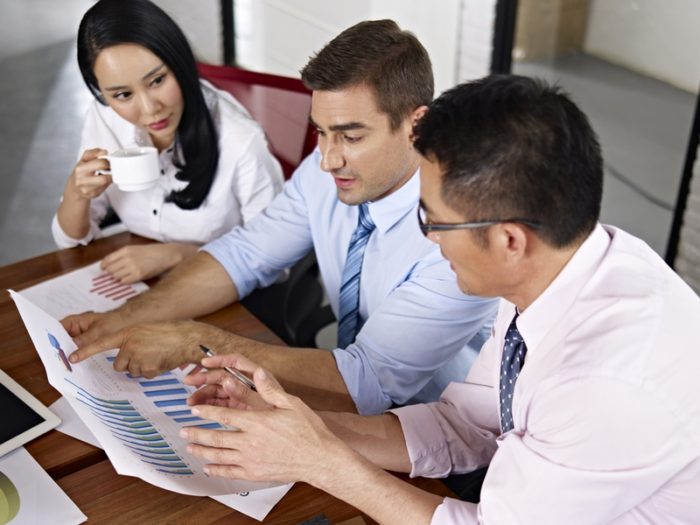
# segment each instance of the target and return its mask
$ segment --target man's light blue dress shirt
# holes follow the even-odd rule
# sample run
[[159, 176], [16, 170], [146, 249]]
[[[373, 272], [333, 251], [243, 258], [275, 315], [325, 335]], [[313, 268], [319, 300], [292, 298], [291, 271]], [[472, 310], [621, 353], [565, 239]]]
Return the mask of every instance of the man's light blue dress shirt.
[[[376, 227], [366, 246], [360, 284], [360, 315], [365, 322], [354, 343], [333, 353], [339, 370], [359, 412], [366, 415], [380, 413], [395, 404], [435, 400], [450, 381], [463, 381], [477, 349], [488, 336], [497, 308], [496, 300], [465, 295], [458, 288], [455, 276], [436, 245], [424, 237], [418, 227], [415, 211], [419, 197], [419, 177], [417, 173], [401, 188], [384, 198], [369, 204], [369, 212]], [[316, 150], [304, 160], [282, 192], [264, 211], [242, 227], [238, 227], [202, 248], [223, 264], [242, 298], [256, 288], [272, 284], [282, 270], [289, 267], [314, 248], [323, 281], [333, 311], [337, 317], [339, 290], [350, 238], [358, 222], [358, 207], [347, 205], [338, 200], [336, 186], [331, 176], [320, 169], [320, 152]]]

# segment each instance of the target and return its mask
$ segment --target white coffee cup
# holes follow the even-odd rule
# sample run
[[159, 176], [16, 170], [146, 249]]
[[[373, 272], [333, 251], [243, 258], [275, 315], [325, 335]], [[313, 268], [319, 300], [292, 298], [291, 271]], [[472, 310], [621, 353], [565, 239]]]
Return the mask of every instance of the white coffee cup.
[[123, 191], [138, 191], [147, 189], [155, 185], [159, 177], [160, 171], [159, 165], [158, 152], [155, 147], [130, 147], [115, 151], [103, 157], [110, 162], [110, 170], [106, 172], [111, 174], [113, 182]]

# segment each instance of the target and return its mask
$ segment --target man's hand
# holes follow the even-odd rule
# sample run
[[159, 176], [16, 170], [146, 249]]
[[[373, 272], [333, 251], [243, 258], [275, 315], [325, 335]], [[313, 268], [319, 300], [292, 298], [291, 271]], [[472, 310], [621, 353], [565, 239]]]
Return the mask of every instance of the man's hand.
[[86, 345], [106, 336], [114, 333], [130, 324], [125, 317], [119, 310], [103, 313], [87, 312], [68, 316], [60, 322], [79, 347]]
[[196, 253], [197, 246], [177, 243], [156, 243], [140, 246], [127, 246], [119, 249], [106, 256], [101, 262], [101, 268], [123, 283], [132, 283], [159, 275], [172, 268], [187, 257]]
[[180, 322], [155, 323], [135, 325], [96, 339], [87, 345], [79, 347], [69, 358], [71, 363], [78, 363], [98, 353], [111, 349], [118, 348], [119, 352], [113, 364], [116, 371], [128, 371], [131, 375], [151, 378], [184, 364], [199, 361], [202, 354], [199, 349], [200, 338], [209, 330], [218, 330], [213, 327], [192, 321], [178, 321]]
[[[192, 408], [193, 414], [239, 429], [239, 431], [211, 430], [191, 427], [181, 431], [181, 436], [191, 441], [188, 451], [211, 463], [204, 468], [207, 474], [235, 479], [266, 481], [305, 481], [317, 485], [319, 476], [337, 475], [338, 469], [332, 465], [343, 465], [344, 457], [355, 454], [328, 429], [319, 416], [298, 398], [287, 394], [273, 377], [268, 372], [249, 361], [237, 358], [237, 368], [252, 375], [261, 399], [271, 407], [266, 410], [234, 409], [221, 406], [201, 405]], [[243, 404], [247, 406], [250, 396]]]
[[228, 367], [240, 370], [245, 369], [250, 370], [258, 367], [244, 356], [237, 354], [230, 354], [203, 358], [200, 364], [209, 370], [200, 370], [188, 376], [184, 380], [185, 384], [201, 387], [187, 399], [190, 406], [207, 404], [214, 406], [233, 408], [243, 410], [266, 410], [274, 408], [264, 401], [261, 396], [222, 368]]

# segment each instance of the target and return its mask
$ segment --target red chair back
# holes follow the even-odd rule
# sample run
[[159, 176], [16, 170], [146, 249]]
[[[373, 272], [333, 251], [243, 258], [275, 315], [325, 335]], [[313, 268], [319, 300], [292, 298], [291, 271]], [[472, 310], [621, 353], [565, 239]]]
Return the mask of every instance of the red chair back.
[[267, 136], [272, 152], [281, 164], [285, 178], [289, 178], [304, 157], [312, 151], [317, 143], [313, 127], [309, 123], [309, 116], [311, 101], [311, 91], [307, 89], [299, 79], [249, 71], [230, 66], [198, 64], [199, 74], [217, 87], [230, 93], [248, 110], [251, 115], [263, 128]]

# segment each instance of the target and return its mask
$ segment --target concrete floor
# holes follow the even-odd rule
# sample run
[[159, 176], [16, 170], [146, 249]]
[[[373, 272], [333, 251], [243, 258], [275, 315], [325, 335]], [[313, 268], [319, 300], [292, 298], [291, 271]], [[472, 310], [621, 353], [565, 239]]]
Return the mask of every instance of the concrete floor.
[[[28, 258], [55, 249], [50, 234], [50, 222], [67, 178], [77, 158], [82, 117], [91, 97], [80, 77], [75, 60], [74, 36], [81, 16], [92, 2], [85, 0], [62, 0], [59, 14], [52, 0], [34, 0], [27, 2], [0, 0], [0, 138], [0, 243], [0, 265]], [[573, 56], [553, 63], [516, 64], [513, 71], [558, 80], [588, 114], [601, 139], [606, 160], [606, 172], [602, 219], [625, 229], [644, 239], [659, 253], [664, 255], [695, 102], [695, 96], [588, 56]]]

